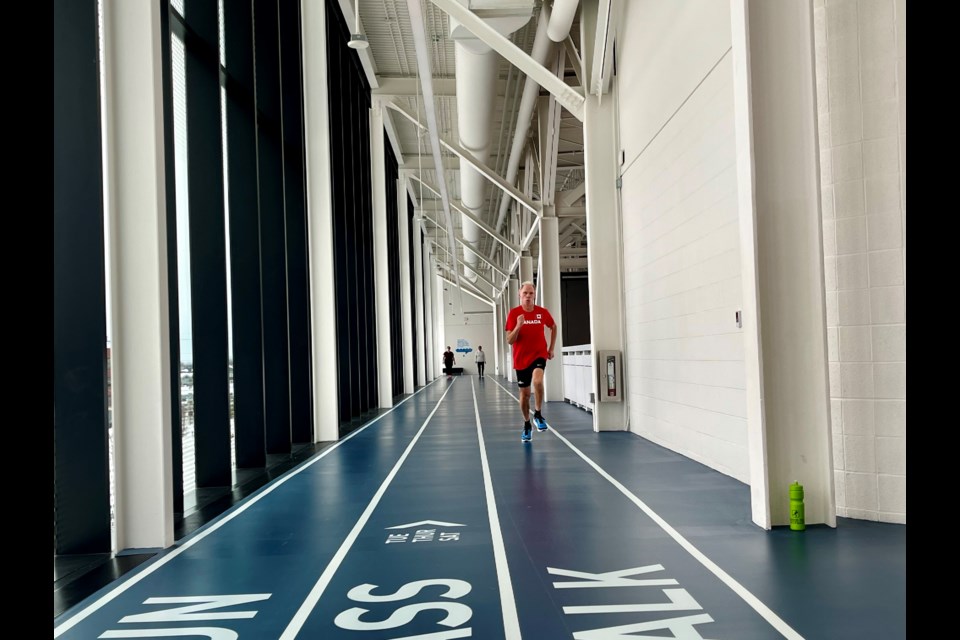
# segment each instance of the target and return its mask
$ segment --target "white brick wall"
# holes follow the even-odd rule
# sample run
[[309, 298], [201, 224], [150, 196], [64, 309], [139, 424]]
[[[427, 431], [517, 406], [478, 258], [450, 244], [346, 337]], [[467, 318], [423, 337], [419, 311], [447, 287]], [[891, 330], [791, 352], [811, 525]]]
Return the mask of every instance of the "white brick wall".
[[836, 489], [838, 516], [906, 523], [906, 479], [905, 174], [905, 0], [817, 0], [814, 11], [821, 157], [822, 197], [829, 360]]
[[[618, 43], [623, 56], [681, 57], [672, 77], [621, 77], [621, 143], [625, 157], [621, 194], [624, 253], [627, 387], [632, 431], [744, 482], [749, 482], [746, 424], [745, 372], [743, 337], [734, 320], [742, 299], [734, 129], [732, 72], [729, 29], [724, 36], [718, 27], [731, 24], [722, 3], [701, 6], [719, 13], [709, 19], [676, 8], [672, 3], [630, 3]], [[659, 19], [680, 21], [675, 39], [647, 38], [644, 29]], [[642, 13], [648, 21], [648, 26], [629, 22]], [[863, 226], [861, 244], [866, 247], [868, 230]], [[656, 40], [662, 49], [642, 50]]]

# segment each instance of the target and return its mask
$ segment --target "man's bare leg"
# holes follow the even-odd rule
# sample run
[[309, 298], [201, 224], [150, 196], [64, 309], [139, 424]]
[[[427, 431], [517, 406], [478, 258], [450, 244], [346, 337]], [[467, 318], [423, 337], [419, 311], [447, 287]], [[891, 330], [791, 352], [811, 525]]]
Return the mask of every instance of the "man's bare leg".
[[530, 399], [531, 391], [530, 387], [524, 387], [519, 389], [520, 394], [519, 399], [519, 404], [525, 422], [530, 421]]
[[544, 384], [543, 380], [544, 376], [544, 369], [534, 369], [533, 373], [532, 382], [535, 398], [535, 410], [539, 412], [542, 408], [544, 393]]

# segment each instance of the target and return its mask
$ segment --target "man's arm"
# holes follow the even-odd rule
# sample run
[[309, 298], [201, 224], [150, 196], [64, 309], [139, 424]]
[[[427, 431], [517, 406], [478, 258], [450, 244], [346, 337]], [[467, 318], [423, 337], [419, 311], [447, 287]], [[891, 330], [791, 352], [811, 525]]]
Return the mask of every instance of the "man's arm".
[[522, 314], [517, 316], [516, 321], [516, 325], [512, 330], [508, 330], [506, 334], [506, 340], [509, 345], [515, 344], [514, 343], [524, 322], [524, 317]]
[[555, 321], [553, 327], [549, 327], [551, 334], [550, 344], [548, 350], [548, 359], [552, 359], [554, 356], [554, 351], [555, 345], [558, 335], [558, 325]]

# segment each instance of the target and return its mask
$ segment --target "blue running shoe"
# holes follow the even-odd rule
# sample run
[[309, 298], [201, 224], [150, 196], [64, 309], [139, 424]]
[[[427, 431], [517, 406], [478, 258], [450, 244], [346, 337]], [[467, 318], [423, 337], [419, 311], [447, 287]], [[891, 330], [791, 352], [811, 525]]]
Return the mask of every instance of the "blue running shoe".
[[522, 431], [521, 438], [522, 442], [530, 442], [532, 439], [532, 429], [529, 427], [524, 427]]
[[533, 421], [536, 426], [538, 431], [546, 431], [548, 428], [548, 424], [542, 416], [535, 416], [533, 417]]

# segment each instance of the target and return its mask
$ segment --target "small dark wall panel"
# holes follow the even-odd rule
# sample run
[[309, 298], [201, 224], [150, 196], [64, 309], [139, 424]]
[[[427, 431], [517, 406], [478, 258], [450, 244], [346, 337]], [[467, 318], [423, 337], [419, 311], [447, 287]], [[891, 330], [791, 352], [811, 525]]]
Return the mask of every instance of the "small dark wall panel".
[[54, 504], [55, 554], [107, 553], [111, 552], [107, 404], [106, 307], [100, 111], [99, 93], [97, 0], [54, 0], [54, 365], [53, 388], [54, 412]]
[[193, 335], [196, 477], [197, 487], [230, 486], [232, 481], [229, 411], [226, 253], [218, 53], [218, 16], [216, 3], [193, 2], [186, 5], [185, 21], [188, 29], [185, 45], [191, 292], [191, 312]]
[[568, 346], [587, 344], [591, 343], [590, 322], [589, 289], [589, 282], [586, 274], [566, 275], [561, 274], [561, 304], [563, 311], [563, 317], [560, 323], [563, 341], [563, 345]]
[[280, 42], [282, 100], [284, 197], [286, 220], [286, 239], [291, 428], [293, 443], [313, 442], [313, 428], [311, 395], [309, 281], [308, 273], [305, 177], [302, 75], [301, 70], [301, 47], [300, 2], [283, 2], [279, 5], [280, 32], [284, 34]]
[[288, 343], [287, 283], [286, 278], [284, 187], [281, 118], [281, 92], [279, 68], [278, 17], [278, 0], [254, 0], [255, 51], [259, 195], [261, 233], [260, 237], [265, 396], [265, 426], [266, 450], [268, 454], [289, 453], [291, 449], [290, 394]]
[[226, 2], [224, 6], [224, 26], [226, 58], [226, 117], [229, 189], [229, 197], [234, 386], [234, 418], [236, 465], [240, 468], [257, 468], [266, 466], [262, 324], [261, 317], [260, 230], [257, 181], [257, 147], [254, 91], [253, 24], [250, 4]]

